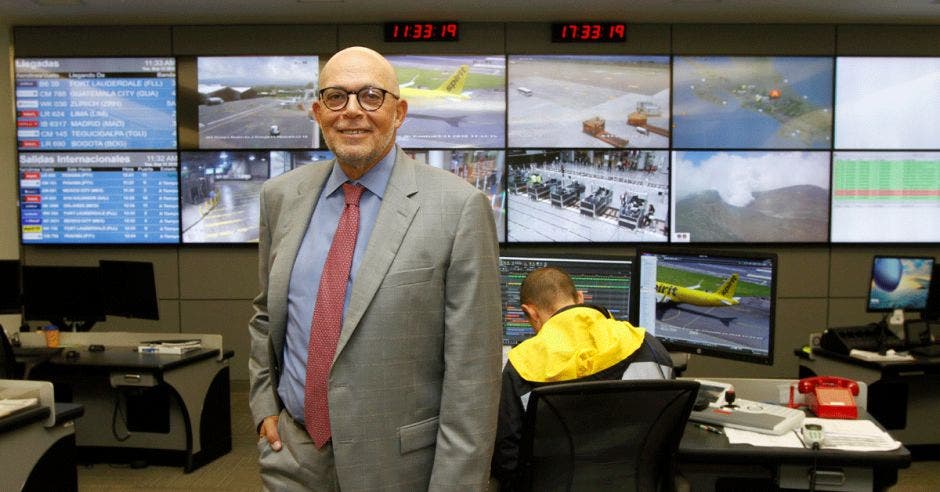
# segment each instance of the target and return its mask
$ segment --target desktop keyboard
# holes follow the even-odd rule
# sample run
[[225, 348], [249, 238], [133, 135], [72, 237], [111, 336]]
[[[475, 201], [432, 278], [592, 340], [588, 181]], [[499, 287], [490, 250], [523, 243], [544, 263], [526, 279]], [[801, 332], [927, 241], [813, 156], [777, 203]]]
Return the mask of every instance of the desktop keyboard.
[[923, 357], [927, 357], [931, 358], [936, 357], [940, 357], [940, 344], [934, 344], [921, 347], [913, 348], [909, 351], [912, 354]]
[[711, 406], [699, 411], [692, 411], [689, 420], [691, 421], [717, 425], [765, 434], [780, 435], [798, 428], [803, 422], [805, 415], [803, 411], [780, 405], [757, 402], [738, 398], [734, 402], [736, 406], [732, 408]]

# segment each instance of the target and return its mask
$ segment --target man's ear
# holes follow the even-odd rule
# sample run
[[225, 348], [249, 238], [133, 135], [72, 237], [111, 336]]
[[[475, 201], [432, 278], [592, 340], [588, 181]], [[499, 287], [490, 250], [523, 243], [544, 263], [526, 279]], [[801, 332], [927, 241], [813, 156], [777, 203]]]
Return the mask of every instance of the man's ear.
[[582, 291], [577, 291], [577, 296], [576, 301], [577, 299], [577, 304], [583, 304], [584, 302], [584, 295]]

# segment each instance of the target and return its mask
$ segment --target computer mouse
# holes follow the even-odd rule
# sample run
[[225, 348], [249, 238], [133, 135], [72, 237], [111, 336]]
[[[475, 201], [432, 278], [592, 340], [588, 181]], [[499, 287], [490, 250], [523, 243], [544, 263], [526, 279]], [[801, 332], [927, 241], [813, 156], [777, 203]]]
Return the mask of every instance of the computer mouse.
[[896, 355], [896, 351], [893, 349], [889, 349], [886, 351], [886, 355], [888, 356], [892, 356]]
[[65, 353], [65, 357], [68, 359], [77, 359], [80, 357], [80, 353], [78, 351], [74, 350], [69, 350]]
[[101, 352], [105, 350], [105, 346], [100, 344], [90, 344], [87, 349], [91, 352]]

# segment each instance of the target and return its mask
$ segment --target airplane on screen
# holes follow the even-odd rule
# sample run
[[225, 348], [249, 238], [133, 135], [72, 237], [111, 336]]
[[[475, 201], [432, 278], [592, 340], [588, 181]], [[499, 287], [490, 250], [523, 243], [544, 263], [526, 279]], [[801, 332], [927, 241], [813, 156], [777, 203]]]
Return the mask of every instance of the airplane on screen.
[[730, 276], [715, 292], [708, 292], [700, 290], [701, 284], [688, 287], [682, 287], [664, 282], [656, 282], [657, 303], [684, 303], [706, 307], [714, 306], [715, 307], [738, 305], [741, 297], [733, 297], [740, 276], [736, 273]]
[[414, 87], [415, 80], [417, 76], [407, 83], [399, 85], [402, 98], [427, 99], [448, 99], [463, 100], [470, 99], [470, 94], [463, 94], [463, 89], [469, 70], [469, 65], [461, 65], [456, 72], [435, 89], [427, 89]]

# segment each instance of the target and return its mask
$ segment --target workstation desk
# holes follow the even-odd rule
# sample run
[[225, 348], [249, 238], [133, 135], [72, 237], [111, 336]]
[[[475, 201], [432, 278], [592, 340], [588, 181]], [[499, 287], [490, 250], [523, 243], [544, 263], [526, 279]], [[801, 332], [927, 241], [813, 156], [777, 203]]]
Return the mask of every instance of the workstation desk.
[[[741, 490], [766, 490], [771, 483], [783, 489], [808, 489], [811, 470], [816, 467], [816, 490], [862, 491], [883, 490], [897, 483], [897, 470], [910, 466], [911, 453], [903, 446], [896, 450], [863, 452], [823, 449], [816, 451], [804, 448], [758, 447], [745, 444], [731, 444], [726, 436], [708, 432], [688, 423], [679, 446], [678, 459], [679, 471], [689, 484], [692, 491]], [[788, 388], [796, 380], [764, 379], [708, 378], [734, 385], [738, 397], [756, 401], [786, 403], [789, 393]], [[867, 418], [863, 405], [859, 405], [860, 418]]]
[[0, 491], [37, 490], [77, 491], [77, 474], [75, 462], [75, 439], [74, 420], [82, 416], [83, 408], [80, 404], [54, 403], [52, 385], [46, 382], [0, 380], [0, 391], [10, 388], [22, 388], [35, 390], [39, 405], [0, 418]]
[[940, 409], [940, 358], [917, 357], [912, 361], [866, 361], [817, 347], [812, 350], [812, 357], [801, 352], [799, 374], [800, 378], [818, 375], [835, 375], [863, 382], [868, 385], [867, 409], [870, 414], [889, 431], [893, 438], [909, 446], [940, 446], [940, 426], [936, 424], [937, 414]]
[[[228, 362], [234, 352], [222, 350], [220, 335], [133, 333], [66, 333], [60, 334], [63, 350], [40, 361], [23, 358], [30, 368], [30, 379], [50, 381], [55, 385], [56, 400], [83, 404], [86, 415], [75, 424], [75, 439], [83, 460], [181, 465], [189, 472], [231, 451], [231, 423], [229, 371]], [[148, 339], [201, 339], [202, 348], [180, 355], [136, 352], [137, 345]], [[20, 335], [24, 347], [42, 342], [29, 337]], [[105, 345], [105, 351], [89, 351], [88, 346], [94, 344]]]

